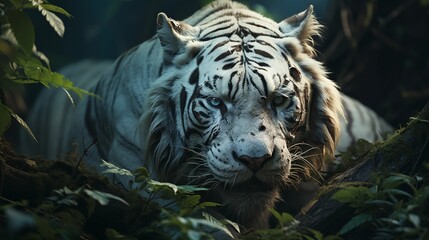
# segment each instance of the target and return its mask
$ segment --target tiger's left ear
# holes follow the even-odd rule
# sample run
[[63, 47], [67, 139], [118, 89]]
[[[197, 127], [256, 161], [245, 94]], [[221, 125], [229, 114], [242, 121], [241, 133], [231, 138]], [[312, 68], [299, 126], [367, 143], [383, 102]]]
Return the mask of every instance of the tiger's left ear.
[[162, 46], [164, 50], [164, 54], [167, 61], [171, 60], [176, 55], [181, 53], [185, 51], [188, 43], [193, 42], [198, 34], [199, 28], [194, 27], [184, 22], [171, 19], [164, 13], [160, 12], [157, 17], [157, 29], [158, 37]]
[[320, 36], [320, 32], [322, 25], [318, 22], [313, 14], [313, 7], [311, 4], [306, 10], [302, 12], [288, 18], [278, 23], [279, 30], [284, 34], [283, 37], [293, 37], [298, 39], [302, 45], [305, 53], [312, 55], [314, 55], [315, 52], [313, 48], [314, 44], [313, 36]]

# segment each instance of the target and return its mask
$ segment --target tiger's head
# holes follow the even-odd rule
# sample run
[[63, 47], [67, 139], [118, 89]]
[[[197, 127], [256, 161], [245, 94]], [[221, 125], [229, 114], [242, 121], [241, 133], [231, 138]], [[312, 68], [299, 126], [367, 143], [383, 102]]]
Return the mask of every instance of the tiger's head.
[[[305, 11], [277, 23], [236, 3], [220, 0], [201, 10], [186, 20], [181, 22], [170, 19], [163, 12], [158, 15], [158, 38], [163, 50], [163, 72], [150, 88], [148, 94], [146, 113], [142, 118], [142, 127], [145, 157], [151, 164], [157, 178], [177, 183], [198, 184], [211, 188], [211, 196], [224, 203], [235, 219], [242, 223], [248, 221], [249, 213], [265, 214], [267, 209], [273, 206], [278, 197], [281, 186], [299, 181], [297, 173], [302, 173], [308, 165], [321, 169], [325, 158], [333, 154], [339, 134], [339, 116], [342, 112], [340, 95], [335, 84], [327, 78], [322, 64], [314, 59], [313, 36], [318, 35], [321, 25], [314, 19], [312, 5]], [[264, 224], [257, 220], [246, 225], [260, 226]], [[303, 152], [315, 150], [311, 152], [307, 158]]]

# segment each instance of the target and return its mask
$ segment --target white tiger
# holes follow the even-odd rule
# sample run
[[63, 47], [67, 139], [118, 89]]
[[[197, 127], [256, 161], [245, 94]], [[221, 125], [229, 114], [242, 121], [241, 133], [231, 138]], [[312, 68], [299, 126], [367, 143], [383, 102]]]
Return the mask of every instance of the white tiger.
[[[125, 53], [115, 63], [83, 61], [65, 68], [62, 72], [79, 86], [96, 94], [102, 98], [86, 97], [73, 110], [63, 92], [45, 91], [34, 107], [29, 123], [40, 140], [39, 144], [24, 138], [23, 152], [42, 154], [50, 159], [70, 150], [72, 142], [77, 142], [82, 147], [97, 139], [96, 148], [91, 148], [86, 163], [99, 169], [100, 159], [108, 160], [121, 167], [132, 170], [147, 164], [155, 179], [181, 184], [197, 184], [211, 188], [204, 198], [225, 204], [220, 213], [247, 228], [267, 227], [269, 210], [279, 199], [281, 188], [299, 183], [299, 174], [312, 166], [320, 170], [326, 167], [326, 160], [333, 157], [335, 151], [343, 151], [357, 139], [362, 138], [372, 141], [381, 139], [380, 133], [390, 131], [390, 127], [372, 111], [355, 100], [340, 94], [335, 83], [328, 79], [322, 63], [316, 60], [312, 37], [318, 34], [321, 26], [314, 17], [312, 5], [305, 11], [277, 23], [235, 2], [220, 0], [211, 3], [183, 21], [174, 21], [161, 12], [157, 18], [158, 32], [154, 37]], [[344, 115], [348, 122], [343, 121]]]

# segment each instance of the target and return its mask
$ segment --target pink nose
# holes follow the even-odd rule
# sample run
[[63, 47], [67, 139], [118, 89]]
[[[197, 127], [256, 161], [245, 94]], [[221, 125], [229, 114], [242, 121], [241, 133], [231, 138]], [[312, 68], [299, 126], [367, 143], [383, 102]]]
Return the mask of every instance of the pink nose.
[[233, 155], [235, 156], [236, 160], [246, 165], [250, 170], [255, 171], [259, 170], [263, 165], [266, 162], [270, 159], [272, 155], [268, 154], [264, 155], [260, 157], [252, 157], [245, 155], [237, 156], [234, 151]]

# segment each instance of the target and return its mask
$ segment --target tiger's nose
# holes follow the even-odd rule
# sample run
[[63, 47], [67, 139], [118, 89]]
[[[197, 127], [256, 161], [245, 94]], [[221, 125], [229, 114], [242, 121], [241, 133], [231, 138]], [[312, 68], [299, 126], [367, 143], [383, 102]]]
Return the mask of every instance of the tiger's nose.
[[242, 155], [238, 156], [234, 151], [233, 153], [234, 157], [237, 161], [242, 163], [247, 166], [250, 170], [255, 171], [259, 170], [272, 156], [271, 154], [267, 154], [260, 157], [251, 157], [246, 155]]

